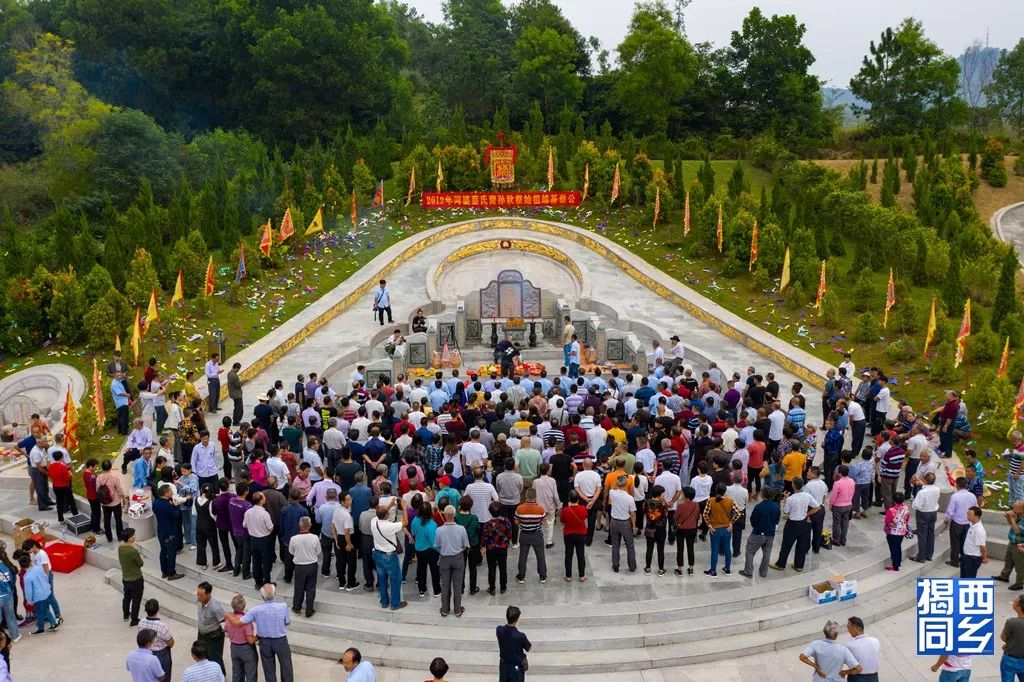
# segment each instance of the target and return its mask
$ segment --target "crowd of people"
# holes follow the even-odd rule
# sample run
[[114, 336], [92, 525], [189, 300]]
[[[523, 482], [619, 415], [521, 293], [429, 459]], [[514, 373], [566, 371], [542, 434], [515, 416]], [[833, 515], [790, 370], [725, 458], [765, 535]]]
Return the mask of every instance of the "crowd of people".
[[[934, 413], [919, 413], [891, 396], [888, 378], [879, 367], [857, 373], [850, 356], [828, 374], [822, 392], [808, 397], [799, 381], [784, 390], [771, 372], [725, 373], [714, 364], [696, 375], [674, 348], [668, 361], [656, 345], [650, 367], [579, 374], [572, 339], [565, 350], [570, 362], [554, 376], [516, 372], [517, 361], [486, 377], [454, 369], [430, 379], [368, 375], [357, 366], [343, 394], [316, 373], [268, 386], [249, 416], [245, 416], [237, 362], [226, 377], [233, 409], [218, 424], [221, 367], [216, 353], [204, 367], [211, 397], [204, 403], [189, 372], [182, 390], [173, 390], [153, 357], [133, 392], [119, 355], [108, 366], [111, 390], [126, 439], [120, 473], [132, 477], [130, 490], [108, 461], [87, 460], [82, 475], [94, 533], [120, 539], [125, 618], [138, 627], [143, 594], [140, 556], [121, 516], [139, 490], [148, 491], [159, 537], [161, 575], [169, 581], [183, 577], [176, 567], [183, 552], [194, 552], [196, 567], [250, 579], [268, 601], [243, 620], [244, 606], [212, 615], [200, 597], [200, 628], [193, 656], [223, 668], [223, 640], [230, 639], [232, 662], [254, 672], [257, 657], [245, 648], [257, 637], [266, 675], [279, 660], [282, 680], [291, 678], [284, 627], [293, 615], [313, 618], [320, 576], [335, 577], [339, 590], [377, 592], [382, 609], [407, 607], [405, 585], [414, 580], [419, 599], [437, 599], [440, 615], [461, 617], [470, 596], [508, 591], [510, 559], [515, 581], [523, 585], [531, 572], [545, 585], [557, 526], [562, 536], [565, 581], [587, 582], [588, 550], [596, 537], [611, 548], [611, 570], [657, 574], [694, 575], [697, 542], [709, 545], [706, 577], [731, 573], [736, 559], [741, 576], [804, 568], [808, 553], [846, 545], [850, 526], [880, 506], [893, 571], [900, 571], [905, 538], [917, 532], [916, 561], [931, 561], [935, 534], [949, 527], [952, 563], [970, 578], [985, 561], [983, 469], [969, 449], [942, 527], [937, 529], [938, 487], [955, 439], [970, 436], [965, 404], [954, 391]], [[24, 447], [40, 511], [50, 509], [49, 486], [53, 485], [58, 515], [75, 511], [66, 451], [41, 428], [34, 428]], [[283, 563], [283, 581], [296, 585], [290, 611], [274, 599], [276, 562]], [[1012, 482], [1020, 478], [1024, 447], [1018, 433], [1008, 455]], [[807, 400], [821, 401], [822, 423], [808, 421]], [[1024, 566], [1024, 553], [1012, 542], [1006, 566]], [[675, 545], [675, 565], [666, 564], [666, 545]], [[160, 638], [141, 644], [140, 648], [160, 652]]]

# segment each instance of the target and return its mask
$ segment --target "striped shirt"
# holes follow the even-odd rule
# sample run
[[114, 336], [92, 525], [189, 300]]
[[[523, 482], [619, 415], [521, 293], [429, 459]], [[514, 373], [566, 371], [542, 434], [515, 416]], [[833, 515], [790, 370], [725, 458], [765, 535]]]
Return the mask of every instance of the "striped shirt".
[[465, 487], [465, 494], [473, 500], [473, 504], [471, 512], [475, 515], [481, 524], [485, 523], [492, 518], [488, 508], [491, 502], [498, 500], [498, 495], [493, 485], [481, 480], [477, 480]]
[[516, 519], [518, 520], [521, 532], [530, 532], [539, 531], [546, 513], [544, 508], [540, 505], [535, 503], [523, 503], [518, 506], [516, 512]]
[[158, 618], [154, 619], [149, 619], [148, 617], [139, 621], [138, 630], [151, 630], [156, 634], [156, 638], [150, 646], [150, 650], [154, 652], [160, 651], [167, 648], [168, 642], [173, 638], [169, 628], [165, 622]]
[[437, 417], [436, 421], [437, 425], [441, 428], [441, 433], [444, 435], [448, 435], [446, 425], [453, 420], [453, 416], [445, 412], [440, 412]]
[[889, 478], [898, 478], [902, 468], [902, 464], [906, 454], [905, 449], [901, 446], [893, 446], [886, 451], [882, 456], [879, 465], [879, 472], [882, 477]]

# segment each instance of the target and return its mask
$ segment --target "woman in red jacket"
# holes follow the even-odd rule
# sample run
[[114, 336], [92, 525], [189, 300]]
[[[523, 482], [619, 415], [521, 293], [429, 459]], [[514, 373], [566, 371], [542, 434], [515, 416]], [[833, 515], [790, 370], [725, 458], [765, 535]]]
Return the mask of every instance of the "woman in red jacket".
[[565, 582], [571, 582], [572, 576], [572, 560], [574, 552], [576, 556], [580, 583], [587, 580], [585, 573], [585, 548], [587, 533], [588, 508], [580, 503], [579, 494], [573, 489], [568, 495], [569, 504], [561, 510], [561, 519], [563, 526], [563, 537], [565, 549]]

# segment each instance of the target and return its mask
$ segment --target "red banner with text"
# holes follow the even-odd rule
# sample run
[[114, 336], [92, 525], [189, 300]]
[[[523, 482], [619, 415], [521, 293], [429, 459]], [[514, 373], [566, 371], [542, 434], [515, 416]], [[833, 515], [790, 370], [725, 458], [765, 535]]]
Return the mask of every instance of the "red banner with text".
[[449, 192], [437, 193], [423, 192], [422, 197], [422, 208], [509, 208], [533, 206], [566, 207], [578, 207], [581, 203], [581, 191], [534, 191], [536, 192], [525, 191], [521, 192]]

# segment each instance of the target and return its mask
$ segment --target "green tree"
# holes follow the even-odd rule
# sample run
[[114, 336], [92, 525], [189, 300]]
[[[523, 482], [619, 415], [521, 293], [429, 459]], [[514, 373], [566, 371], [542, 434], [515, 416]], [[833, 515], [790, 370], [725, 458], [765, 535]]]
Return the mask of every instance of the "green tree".
[[895, 29], [890, 27], [883, 31], [878, 42], [872, 41], [859, 71], [849, 82], [852, 93], [867, 103], [866, 107], [855, 106], [855, 110], [866, 117], [876, 133], [883, 135], [899, 135], [921, 131], [925, 129], [942, 130], [966, 120], [968, 106], [957, 94], [960, 69], [955, 59], [944, 54], [939, 47], [925, 36], [920, 22], [907, 18]]
[[476, 123], [483, 123], [491, 117], [493, 111], [507, 102], [513, 65], [514, 42], [509, 23], [509, 15], [501, 0], [448, 0], [444, 4], [445, 25], [439, 33], [442, 46], [439, 56], [439, 84], [450, 105], [461, 104], [469, 120]]
[[83, 286], [87, 301], [91, 305], [104, 296], [113, 286], [113, 282], [110, 273], [102, 265], [96, 264], [89, 272], [85, 278]]
[[311, 142], [315, 136], [333, 133], [351, 122], [362, 122], [366, 130], [379, 119], [411, 105], [411, 90], [400, 70], [408, 58], [408, 45], [396, 35], [393, 21], [378, 3], [361, 2], [294, 3], [272, 7], [259, 4], [234, 6], [234, 34], [226, 44], [234, 64], [229, 98], [239, 113], [237, 121], [252, 131], [278, 139]]
[[57, 340], [66, 345], [74, 345], [84, 337], [84, 330], [82, 326], [82, 319], [88, 308], [87, 298], [73, 270], [59, 271], [53, 275], [53, 291], [48, 313]]
[[999, 331], [1003, 320], [1010, 316], [1015, 315], [1019, 308], [1015, 285], [1016, 275], [1020, 265], [1015, 249], [1006, 247], [1002, 260], [997, 291], [993, 303], [991, 311], [990, 325], [993, 331]]
[[1020, 39], [1011, 51], [1003, 50], [992, 75], [992, 80], [987, 90], [988, 96], [992, 99], [1006, 122], [1015, 129], [1018, 137], [1024, 134], [1024, 39]]
[[703, 188], [705, 197], [710, 197], [714, 195], [715, 185], [715, 172], [710, 162], [710, 158], [706, 156], [703, 163], [697, 174], [697, 179]]
[[572, 35], [559, 33], [556, 29], [527, 26], [515, 42], [514, 57], [519, 64], [512, 78], [518, 94], [524, 101], [540, 101], [545, 117], [550, 119], [553, 111], [557, 111], [564, 106], [575, 107], [584, 92], [584, 84], [577, 72], [577, 46]]
[[743, 192], [749, 190], [749, 184], [745, 181], [743, 164], [738, 160], [733, 168], [731, 176], [728, 185], [728, 195], [730, 199], [734, 201], [738, 199]]
[[961, 314], [966, 297], [966, 292], [961, 273], [961, 261], [959, 250], [954, 248], [950, 251], [948, 272], [944, 281], [941, 294], [944, 307], [948, 316], [955, 318]]
[[[178, 271], [183, 272], [184, 293], [186, 297], [194, 297], [202, 287], [205, 281], [205, 272], [208, 258], [205, 248], [199, 252], [195, 251], [189, 239], [181, 238], [174, 243], [169, 259], [169, 267], [176, 278]], [[203, 237], [199, 231], [194, 231], [189, 235], [196, 237], [201, 241]]]
[[363, 206], [368, 206], [373, 197], [372, 196], [377, 184], [372, 175], [371, 172], [362, 159], [358, 159], [352, 170], [353, 180], [353, 186], [356, 192], [359, 204]]
[[672, 16], [662, 0], [637, 3], [627, 34], [618, 48], [620, 69], [615, 82], [615, 92], [619, 106], [627, 118], [638, 130], [663, 135], [667, 133], [669, 117], [682, 95], [693, 82], [696, 70], [696, 60], [692, 47], [675, 29]]
[[144, 310], [148, 305], [152, 291], [159, 288], [159, 280], [150, 254], [143, 248], [138, 248], [129, 266], [126, 285], [126, 293], [131, 304]]
[[871, 166], [870, 179], [871, 184], [877, 184], [878, 180], [878, 158], [874, 158]]
[[122, 333], [122, 328], [118, 326], [114, 310], [104, 298], [100, 298], [89, 307], [82, 321], [88, 345], [95, 349], [108, 348], [117, 334]]
[[821, 91], [822, 81], [808, 71], [816, 59], [802, 41], [807, 28], [792, 15], [764, 17], [759, 7], [754, 7], [744, 19], [741, 31], [732, 31], [730, 45], [725, 54], [725, 64], [728, 70], [727, 83], [732, 128], [742, 134], [750, 136], [769, 128], [783, 141], [825, 139], [831, 134], [835, 119], [824, 111]]

